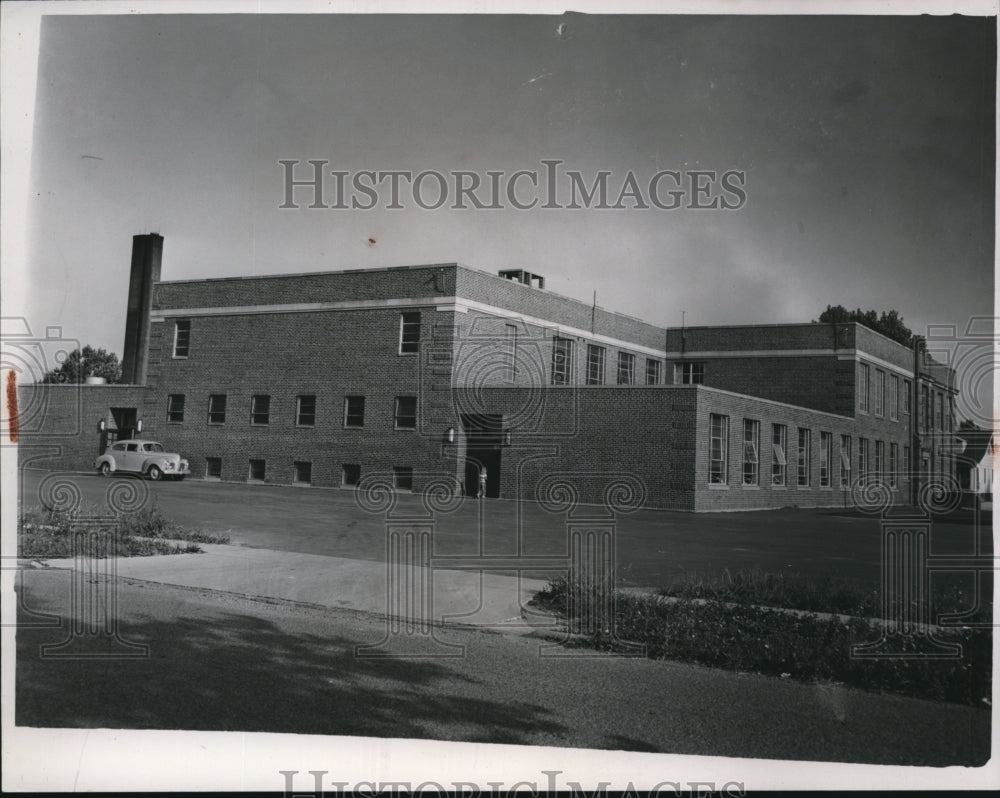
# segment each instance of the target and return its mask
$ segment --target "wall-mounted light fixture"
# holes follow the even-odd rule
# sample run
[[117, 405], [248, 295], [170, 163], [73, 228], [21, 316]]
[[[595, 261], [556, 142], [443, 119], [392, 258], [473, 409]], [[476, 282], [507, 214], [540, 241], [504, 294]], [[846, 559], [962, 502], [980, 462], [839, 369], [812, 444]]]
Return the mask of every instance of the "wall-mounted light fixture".
[[103, 433], [106, 429], [106, 422], [104, 418], [100, 418], [98, 425], [98, 430]]
[[455, 427], [449, 427], [446, 433], [446, 441], [449, 443], [454, 443], [455, 439]]
[[137, 422], [136, 430], [139, 434], [140, 433], [142, 432], [143, 424], [142, 420], [140, 418]]
[[503, 445], [508, 447], [511, 446], [511, 434], [510, 430], [504, 430], [503, 435]]

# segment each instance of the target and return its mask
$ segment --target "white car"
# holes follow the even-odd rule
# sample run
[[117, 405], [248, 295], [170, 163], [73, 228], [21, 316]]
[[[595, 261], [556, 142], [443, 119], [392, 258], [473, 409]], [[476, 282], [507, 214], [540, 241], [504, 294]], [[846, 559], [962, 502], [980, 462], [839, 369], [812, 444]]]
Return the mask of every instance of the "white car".
[[166, 478], [181, 480], [190, 473], [188, 461], [182, 458], [179, 454], [167, 452], [159, 442], [144, 440], [126, 440], [114, 443], [106, 452], [95, 459], [95, 467], [100, 475], [107, 476], [116, 472], [125, 472], [143, 475], [154, 481]]

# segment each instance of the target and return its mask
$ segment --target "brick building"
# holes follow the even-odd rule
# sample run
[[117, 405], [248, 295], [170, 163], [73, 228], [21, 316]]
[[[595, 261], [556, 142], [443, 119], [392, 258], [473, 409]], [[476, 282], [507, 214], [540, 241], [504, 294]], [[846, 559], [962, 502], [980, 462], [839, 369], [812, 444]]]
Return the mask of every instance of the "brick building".
[[649, 506], [697, 511], [850, 504], [858, 483], [883, 483], [898, 503], [908, 501], [918, 482], [953, 473], [954, 374], [939, 364], [855, 323], [666, 328], [545, 291], [543, 278], [517, 269], [492, 275], [453, 264], [242, 278], [160, 281], [163, 238], [154, 234], [134, 237], [121, 385], [23, 385], [20, 405], [33, 408], [38, 428], [22, 440], [22, 462], [87, 470], [113, 437], [156, 438], [191, 461], [192, 478], [354, 488], [365, 478], [380, 475], [402, 489], [420, 491], [444, 477], [474, 494], [483, 468], [488, 496], [548, 501], [568, 490], [587, 503], [613, 502], [621, 491]]

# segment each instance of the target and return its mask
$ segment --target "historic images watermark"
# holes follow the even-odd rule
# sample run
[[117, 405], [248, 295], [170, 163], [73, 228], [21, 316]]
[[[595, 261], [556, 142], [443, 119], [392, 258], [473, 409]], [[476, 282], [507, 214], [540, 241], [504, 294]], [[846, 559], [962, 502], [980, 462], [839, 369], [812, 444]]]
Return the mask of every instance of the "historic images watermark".
[[[311, 770], [301, 775], [298, 770], [279, 770], [278, 774], [283, 777], [284, 798], [321, 798], [327, 795], [342, 796], [346, 793], [359, 796], [442, 795], [450, 793], [468, 798], [511, 796], [567, 793], [582, 798], [594, 798], [606, 796], [612, 783], [604, 781], [586, 788], [580, 781], [561, 779], [562, 770], [541, 770], [539, 778], [528, 779], [508, 784], [501, 781], [489, 781], [482, 783], [467, 781], [440, 782], [428, 781], [416, 783], [412, 781], [361, 781], [357, 782], [326, 780], [330, 772], [325, 770]], [[716, 794], [735, 798], [746, 794], [744, 783], [737, 781], [721, 782], [666, 779], [647, 789], [638, 789], [630, 781], [622, 794], [652, 798], [656, 796], [683, 795], [703, 796]]]
[[623, 174], [603, 169], [586, 174], [577, 169], [563, 169], [562, 159], [541, 159], [537, 167], [512, 171], [502, 170], [347, 170], [330, 168], [330, 160], [289, 158], [277, 161], [281, 169], [281, 209], [400, 210], [411, 207], [427, 210], [535, 210], [589, 209], [606, 210], [739, 210], [747, 204], [746, 172], [738, 170], [660, 170], [648, 175], [629, 170]]

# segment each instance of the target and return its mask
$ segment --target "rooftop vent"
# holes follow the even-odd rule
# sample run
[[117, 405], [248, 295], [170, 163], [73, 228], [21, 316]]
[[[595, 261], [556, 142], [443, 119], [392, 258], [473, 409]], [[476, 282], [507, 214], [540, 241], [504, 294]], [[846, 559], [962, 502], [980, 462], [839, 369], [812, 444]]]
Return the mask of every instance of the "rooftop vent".
[[512, 269], [508, 270], [499, 270], [498, 275], [502, 278], [540, 289], [544, 289], [544, 277], [540, 275], [535, 274], [519, 269]]

